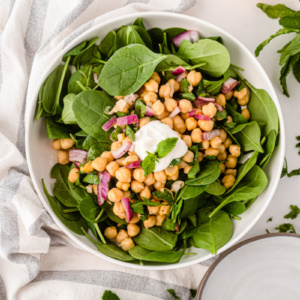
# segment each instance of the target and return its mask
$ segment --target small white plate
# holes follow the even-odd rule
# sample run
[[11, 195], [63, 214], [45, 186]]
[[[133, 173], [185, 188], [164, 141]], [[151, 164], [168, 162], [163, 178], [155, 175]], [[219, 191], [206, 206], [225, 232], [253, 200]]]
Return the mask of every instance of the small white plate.
[[196, 299], [201, 300], [300, 300], [300, 235], [292, 234], [276, 234], [263, 235], [244, 241], [224, 252], [209, 269], [202, 280], [198, 289]]

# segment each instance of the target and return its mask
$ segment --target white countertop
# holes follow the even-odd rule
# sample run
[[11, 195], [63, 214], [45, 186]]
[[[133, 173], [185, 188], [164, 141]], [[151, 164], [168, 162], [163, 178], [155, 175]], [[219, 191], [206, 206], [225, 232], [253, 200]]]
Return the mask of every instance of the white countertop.
[[[278, 20], [269, 18], [255, 5], [261, 1], [253, 0], [198, 0], [198, 3], [192, 8], [184, 13], [202, 19], [220, 27], [237, 38], [253, 53], [257, 45], [274, 33], [280, 28]], [[286, 43], [292, 39], [293, 33], [288, 35], [277, 37], [260, 53], [258, 59], [267, 73], [274, 87], [280, 102], [285, 124], [286, 136], [286, 140], [285, 155], [288, 161], [289, 171], [300, 168], [300, 155], [298, 155], [298, 150], [295, 146], [297, 142], [295, 137], [300, 135], [300, 85], [291, 73], [287, 80], [290, 99], [283, 95], [279, 80], [280, 71], [279, 60], [280, 55], [276, 52], [283, 47]], [[300, 176], [295, 176], [290, 178], [284, 177], [280, 181], [272, 201], [263, 215], [257, 223], [248, 233], [243, 239], [266, 233], [266, 227], [272, 232], [277, 232], [274, 228], [283, 223], [293, 223], [297, 233], [300, 233], [300, 216], [296, 219], [292, 220], [283, 218], [284, 215], [290, 211], [289, 205], [292, 204], [300, 206]], [[297, 0], [266, 0], [260, 2], [272, 5], [283, 3], [290, 8], [296, 10], [300, 10], [300, 2]], [[273, 221], [266, 223], [270, 217], [273, 217]]]

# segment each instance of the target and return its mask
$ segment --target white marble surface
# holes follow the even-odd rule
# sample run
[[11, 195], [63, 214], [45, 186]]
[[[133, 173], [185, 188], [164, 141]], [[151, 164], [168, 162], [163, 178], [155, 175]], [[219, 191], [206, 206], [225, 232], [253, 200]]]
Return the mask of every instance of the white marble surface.
[[[253, 0], [198, 0], [197, 5], [187, 11], [186, 14], [203, 19], [222, 28], [237, 38], [253, 53], [257, 45], [279, 29], [278, 20], [270, 19], [259, 9], [255, 5], [261, 1]], [[280, 101], [285, 123], [286, 132], [286, 156], [290, 170], [300, 168], [300, 155], [295, 147], [296, 141], [296, 136], [300, 134], [300, 85], [291, 74], [288, 77], [288, 88], [290, 95], [290, 99], [283, 95], [279, 81], [280, 68], [279, 63], [279, 55], [276, 50], [281, 49], [294, 35], [291, 34], [275, 38], [261, 53], [258, 59], [267, 73], [274, 87]], [[266, 227], [272, 232], [276, 232], [275, 227], [285, 222], [293, 224], [297, 232], [300, 233], [300, 216], [294, 220], [287, 220], [282, 217], [289, 212], [289, 204], [297, 204], [300, 208], [300, 176], [295, 176], [290, 178], [285, 177], [281, 179], [271, 203], [263, 215], [257, 223], [243, 239], [266, 233]], [[300, 10], [300, 2], [297, 0], [266, 0], [262, 3], [275, 4], [282, 3], [294, 10]], [[273, 217], [273, 221], [266, 223], [270, 217]]]

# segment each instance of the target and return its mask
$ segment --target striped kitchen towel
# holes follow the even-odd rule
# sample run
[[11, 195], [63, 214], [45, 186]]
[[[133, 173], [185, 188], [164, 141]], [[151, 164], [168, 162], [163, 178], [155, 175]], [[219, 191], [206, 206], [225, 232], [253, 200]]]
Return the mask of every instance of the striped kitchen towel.
[[207, 267], [204, 263], [182, 269], [166, 271], [145, 271], [122, 267], [105, 261], [83, 250], [61, 232], [43, 207], [33, 187], [29, 174], [25, 156], [24, 137], [24, 116], [28, 102], [41, 75], [56, 55], [72, 40], [88, 29], [110, 18], [132, 12], [155, 10], [182, 12], [194, 5], [195, 0], [31, 0], [0, 0], [0, 167], [0, 299], [21, 300], [100, 299], [106, 288], [117, 293], [121, 300], [144, 299], [173, 299], [166, 289], [174, 289], [181, 300], [191, 299], [189, 288], [196, 288]]

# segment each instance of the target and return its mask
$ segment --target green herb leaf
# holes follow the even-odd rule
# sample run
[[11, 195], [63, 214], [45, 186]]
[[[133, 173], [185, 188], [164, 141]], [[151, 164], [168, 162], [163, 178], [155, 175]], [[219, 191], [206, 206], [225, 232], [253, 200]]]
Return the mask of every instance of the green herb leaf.
[[179, 164], [182, 160], [181, 158], [176, 158], [178, 159], [173, 159], [170, 164], [169, 167], [172, 168], [174, 166]]
[[188, 92], [188, 88], [191, 84], [189, 82], [186, 78], [183, 78], [180, 83], [181, 85], [182, 90], [186, 93]]
[[197, 292], [198, 291], [194, 289], [190, 289], [191, 296], [194, 298], [195, 298]]
[[104, 294], [102, 296], [102, 300], [120, 300], [120, 299], [116, 294], [109, 290], [105, 290]]
[[269, 18], [275, 19], [284, 17], [289, 15], [294, 12], [294, 11], [289, 8], [283, 4], [271, 5], [260, 3], [258, 3], [257, 6], [259, 8], [264, 12], [266, 13]]
[[296, 169], [287, 174], [288, 177], [292, 177], [298, 175], [300, 175], [300, 168], [298, 169]]
[[282, 178], [288, 174], [288, 167], [286, 157], [283, 159], [285, 160], [284, 163], [282, 170], [281, 177]]
[[144, 102], [142, 100], [138, 99], [139, 100], [136, 100], [134, 105], [135, 109], [135, 114], [139, 117], [137, 118], [141, 118], [145, 116], [146, 112], [146, 106]]
[[291, 211], [287, 214], [284, 217], [284, 218], [289, 219], [295, 219], [298, 215], [300, 212], [300, 208], [296, 205], [290, 205], [290, 207]]
[[275, 229], [281, 231], [279, 232], [283, 232], [296, 233], [295, 229], [293, 225], [289, 223], [285, 223], [283, 224], [282, 224], [275, 228]]
[[158, 155], [158, 158], [162, 158], [169, 154], [172, 151], [176, 144], [178, 139], [178, 138], [173, 137], [175, 138], [168, 138], [162, 141], [157, 145], [157, 149], [156, 151]]
[[281, 17], [280, 21], [279, 19], [279, 24], [286, 28], [299, 29], [300, 29], [300, 11], [295, 11], [297, 12], [290, 12], [288, 15]]
[[177, 297], [175, 292], [174, 289], [168, 289], [167, 291], [173, 296], [175, 300], [180, 300], [180, 298], [178, 296]]
[[148, 154], [145, 159], [144, 159], [142, 163], [142, 167], [144, 171], [144, 176], [146, 176], [154, 171], [155, 167], [155, 162], [157, 159], [155, 154], [148, 153]]
[[163, 200], [170, 203], [171, 202], [173, 202], [173, 198], [171, 193], [166, 189], [164, 189], [164, 192], [158, 191], [154, 191], [153, 193], [159, 200]]
[[132, 140], [133, 141], [135, 141], [135, 134], [131, 127], [128, 125], [126, 125], [126, 136], [130, 137]]

